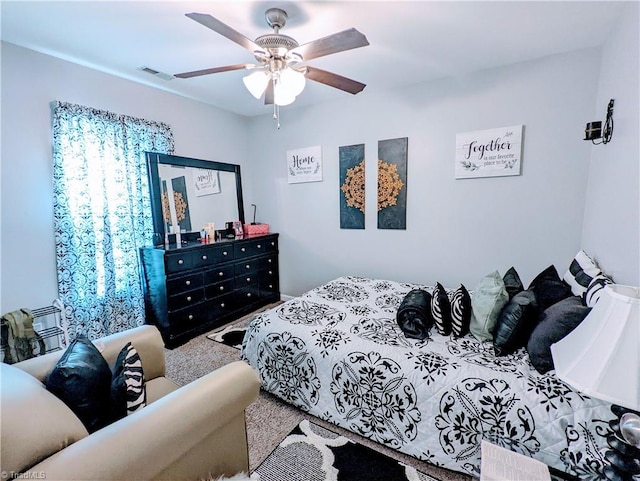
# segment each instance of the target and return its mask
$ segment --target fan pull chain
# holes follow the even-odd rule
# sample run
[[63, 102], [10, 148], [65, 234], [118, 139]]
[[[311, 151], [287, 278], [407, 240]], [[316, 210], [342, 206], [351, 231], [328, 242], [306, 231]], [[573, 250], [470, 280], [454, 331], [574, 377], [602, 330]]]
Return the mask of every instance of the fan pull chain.
[[278, 105], [274, 102], [273, 107], [274, 105], [273, 119], [277, 121], [277, 127], [278, 131], [280, 129], [279, 112], [279, 105]]

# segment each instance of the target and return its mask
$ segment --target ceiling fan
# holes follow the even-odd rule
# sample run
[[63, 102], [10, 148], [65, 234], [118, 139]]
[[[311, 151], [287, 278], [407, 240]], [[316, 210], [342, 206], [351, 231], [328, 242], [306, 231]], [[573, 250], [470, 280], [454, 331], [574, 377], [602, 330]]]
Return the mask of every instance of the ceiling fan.
[[365, 88], [365, 84], [321, 69], [301, 64], [312, 59], [369, 45], [365, 36], [354, 27], [301, 45], [293, 38], [279, 32], [285, 26], [288, 16], [284, 10], [277, 8], [268, 8], [265, 13], [266, 23], [273, 28], [273, 33], [260, 36], [253, 41], [209, 14], [187, 12], [186, 16], [207, 27], [252, 52], [259, 64], [238, 64], [174, 74], [179, 78], [187, 78], [241, 69], [254, 70], [251, 74], [244, 77], [243, 81], [248, 90], [258, 99], [264, 95], [266, 104], [274, 104], [274, 115], [277, 115], [277, 107], [291, 104], [304, 88], [306, 78], [356, 95]]

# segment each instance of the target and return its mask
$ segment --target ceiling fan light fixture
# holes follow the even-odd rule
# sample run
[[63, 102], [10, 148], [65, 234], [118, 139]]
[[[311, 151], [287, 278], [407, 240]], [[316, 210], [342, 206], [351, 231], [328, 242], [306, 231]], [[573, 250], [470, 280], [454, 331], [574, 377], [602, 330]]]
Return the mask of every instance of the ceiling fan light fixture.
[[248, 91], [257, 99], [260, 99], [264, 93], [266, 89], [271, 76], [270, 73], [262, 70], [258, 70], [253, 72], [247, 76], [243, 77], [243, 82]]
[[303, 73], [300, 72], [291, 68], [287, 67], [280, 72], [280, 82], [283, 88], [291, 95], [296, 97], [305, 89], [306, 79]]

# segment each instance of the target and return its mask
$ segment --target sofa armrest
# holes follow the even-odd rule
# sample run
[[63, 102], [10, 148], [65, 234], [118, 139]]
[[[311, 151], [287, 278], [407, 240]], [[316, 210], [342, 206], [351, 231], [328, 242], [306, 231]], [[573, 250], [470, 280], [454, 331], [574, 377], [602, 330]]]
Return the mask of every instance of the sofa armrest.
[[[163, 340], [157, 327], [149, 325], [144, 325], [132, 329], [116, 333], [97, 340], [93, 341], [107, 361], [112, 369], [118, 354], [127, 342], [131, 341], [140, 356], [146, 380], [164, 376], [166, 370]], [[61, 350], [16, 363], [15, 366], [25, 371], [43, 382], [65, 351]]]
[[[254, 370], [244, 362], [238, 361], [227, 365], [171, 393], [139, 411], [82, 439], [31, 468], [30, 472], [43, 473], [48, 481], [57, 480], [136, 480], [159, 479], [207, 479], [209, 474], [229, 475], [248, 470], [248, 459], [244, 418], [244, 410], [258, 396], [260, 381]], [[224, 432], [224, 439], [214, 436], [217, 431]]]

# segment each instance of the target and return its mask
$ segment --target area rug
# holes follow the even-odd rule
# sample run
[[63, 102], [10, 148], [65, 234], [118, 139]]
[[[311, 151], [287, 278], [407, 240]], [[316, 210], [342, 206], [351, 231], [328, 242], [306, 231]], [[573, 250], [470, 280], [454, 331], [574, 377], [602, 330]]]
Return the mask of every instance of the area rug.
[[255, 481], [409, 481], [438, 481], [438, 479], [403, 464], [390, 457], [304, 419], [251, 474], [251, 479]]
[[276, 301], [278, 302], [271, 303], [227, 325], [226, 326], [211, 333], [206, 336], [209, 339], [237, 349], [241, 349], [243, 339], [248, 325], [255, 315], [270, 309], [282, 303], [284, 301]]

